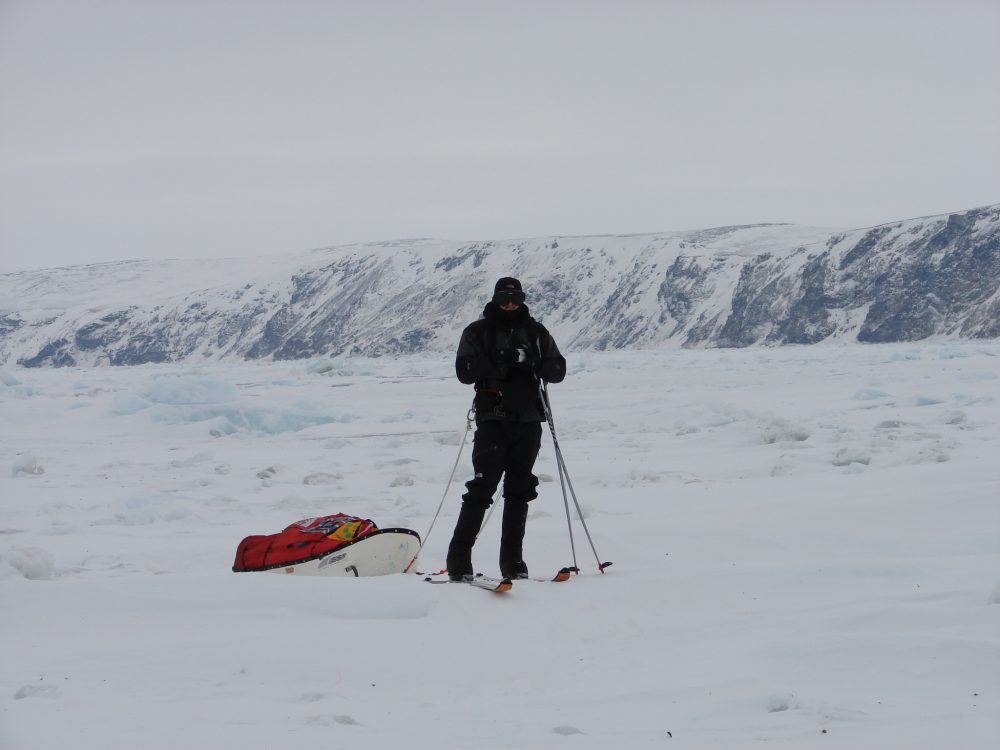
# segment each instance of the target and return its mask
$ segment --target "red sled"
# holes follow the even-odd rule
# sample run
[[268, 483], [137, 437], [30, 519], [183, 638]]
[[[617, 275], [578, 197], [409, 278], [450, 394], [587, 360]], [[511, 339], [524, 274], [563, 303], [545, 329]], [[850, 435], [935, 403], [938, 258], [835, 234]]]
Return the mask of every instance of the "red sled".
[[321, 517], [305, 519], [292, 524], [277, 534], [248, 536], [239, 543], [233, 568], [234, 572], [272, 571], [286, 574], [338, 576], [373, 576], [402, 573], [418, 551], [421, 540], [416, 531], [401, 528], [379, 529], [373, 521], [339, 513]]

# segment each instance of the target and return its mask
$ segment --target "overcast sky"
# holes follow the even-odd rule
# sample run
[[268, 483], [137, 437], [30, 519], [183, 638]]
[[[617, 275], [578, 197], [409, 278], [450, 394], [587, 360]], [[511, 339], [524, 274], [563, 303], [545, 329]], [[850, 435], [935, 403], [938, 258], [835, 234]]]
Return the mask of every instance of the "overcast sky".
[[0, 270], [133, 258], [263, 255], [352, 242], [411, 237], [467, 239], [666, 231], [773, 221], [852, 228], [1000, 202], [1000, 0], [769, 0], [605, 0], [401, 1], [357, 0], [0, 0]]

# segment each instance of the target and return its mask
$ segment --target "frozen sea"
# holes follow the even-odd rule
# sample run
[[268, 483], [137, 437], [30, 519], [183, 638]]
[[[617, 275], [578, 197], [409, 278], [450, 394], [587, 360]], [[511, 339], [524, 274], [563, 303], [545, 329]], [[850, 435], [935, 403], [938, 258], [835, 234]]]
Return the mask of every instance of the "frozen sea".
[[[520, 582], [505, 596], [462, 586], [430, 586], [415, 574], [345, 580], [231, 573], [236, 546], [245, 535], [271, 533], [303, 518], [342, 511], [427, 534], [462, 442], [472, 390], [456, 382], [448, 356], [58, 370], [0, 369], [0, 749], [13, 750], [339, 747], [464, 749], [535, 748], [952, 748], [996, 750], [1000, 738], [1000, 342], [953, 342], [897, 345], [570, 354], [567, 380], [550, 388], [559, 441], [599, 557], [614, 564], [602, 575], [573, 512], [579, 574], [567, 583]], [[573, 561], [551, 439], [546, 436], [536, 469], [542, 484], [529, 516], [524, 557], [535, 574], [551, 573]], [[440, 570], [470, 467], [469, 446], [418, 563], [421, 570]], [[477, 570], [497, 574], [498, 513], [486, 526], [474, 553]]]

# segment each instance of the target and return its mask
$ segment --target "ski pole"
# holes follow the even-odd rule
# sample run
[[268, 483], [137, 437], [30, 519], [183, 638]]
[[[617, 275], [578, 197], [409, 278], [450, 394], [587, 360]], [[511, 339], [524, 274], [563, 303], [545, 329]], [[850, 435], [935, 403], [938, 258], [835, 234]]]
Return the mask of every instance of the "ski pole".
[[[554, 423], [548, 391], [544, 381], [540, 381], [539, 387], [547, 422], [552, 436], [560, 477], [561, 484], [565, 475], [565, 483], [568, 487], [578, 514], [579, 519], [598, 564], [598, 568], [602, 574], [605, 568], [612, 564], [608, 562], [602, 562], [598, 554], [571, 481], [555, 430]], [[566, 504], [567, 518], [569, 523], [569, 509], [564, 485], [563, 489], [564, 503]], [[573, 549], [574, 565], [576, 567], [575, 549]], [[571, 547], [573, 544], [572, 530], [570, 531]]]
[[474, 404], [467, 413], [466, 418], [466, 428], [461, 441], [457, 457], [443, 495], [436, 512], [429, 527], [420, 544], [416, 553], [404, 570], [403, 573], [408, 573], [417, 560], [422, 550], [428, 539], [441, 511], [457, 469], [467, 438], [472, 426], [474, 411]]
[[558, 443], [554, 428], [554, 421], [548, 403], [548, 395], [544, 383], [540, 380], [539, 385], [545, 416], [552, 436], [555, 449], [557, 468], [564, 504], [569, 538], [573, 562], [573, 569], [579, 570], [575, 548], [575, 543], [566, 488], [566, 481], [563, 464], [559, 457]]

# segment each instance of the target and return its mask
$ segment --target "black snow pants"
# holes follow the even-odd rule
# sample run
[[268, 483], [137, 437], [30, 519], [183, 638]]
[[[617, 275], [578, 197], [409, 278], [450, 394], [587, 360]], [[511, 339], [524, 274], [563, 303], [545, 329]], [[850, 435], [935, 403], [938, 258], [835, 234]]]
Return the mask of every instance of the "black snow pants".
[[474, 573], [470, 554], [500, 479], [504, 477], [504, 505], [500, 557], [501, 574], [510, 578], [527, 576], [527, 567], [522, 559], [522, 545], [528, 511], [528, 502], [536, 498], [538, 480], [532, 470], [540, 448], [542, 430], [540, 422], [485, 420], [479, 423], [474, 437], [473, 458], [474, 478], [466, 483], [467, 490], [448, 551], [447, 566], [451, 578], [455, 580]]
[[503, 494], [506, 503], [522, 504], [537, 498], [538, 479], [532, 472], [541, 444], [542, 427], [540, 422], [521, 422], [494, 420], [485, 420], [478, 423], [474, 438], [472, 461], [475, 477], [466, 483], [467, 491], [462, 497], [467, 505], [488, 508], [502, 476], [504, 481]]

